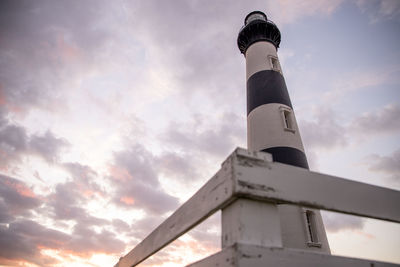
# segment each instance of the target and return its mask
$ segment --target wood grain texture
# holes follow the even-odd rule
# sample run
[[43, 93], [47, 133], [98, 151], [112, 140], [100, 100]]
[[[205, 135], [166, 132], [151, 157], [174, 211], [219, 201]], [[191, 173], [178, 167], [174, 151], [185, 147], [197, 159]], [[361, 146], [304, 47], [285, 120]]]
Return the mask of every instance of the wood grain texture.
[[261, 267], [268, 266], [291, 267], [308, 267], [313, 266], [336, 267], [394, 267], [400, 265], [383, 262], [336, 256], [321, 253], [307, 252], [299, 250], [284, 248], [264, 247], [245, 244], [236, 244], [221, 251], [193, 264], [187, 266], [190, 267], [211, 267], [215, 266], [228, 267]]
[[233, 163], [235, 182], [235, 196], [261, 200], [277, 203], [289, 203], [307, 207], [338, 212], [372, 218], [395, 222], [400, 222], [400, 192], [395, 190], [372, 185], [314, 172], [305, 169], [279, 163], [275, 162], [271, 163], [266, 161], [256, 161], [249, 158], [239, 157], [235, 157]]
[[[400, 192], [385, 188], [309, 171], [305, 169], [270, 161], [272, 155], [261, 152], [250, 152], [244, 149], [238, 148], [223, 163], [220, 170], [197, 192], [185, 203], [124, 257], [114, 266], [121, 267], [134, 266], [143, 261], [188, 231], [220, 209], [224, 208], [239, 198], [244, 198], [276, 204], [292, 204], [312, 208], [333, 211], [394, 222], [400, 222], [400, 210], [397, 205], [400, 201]], [[368, 265], [367, 261], [324, 255], [314, 256], [315, 253], [280, 250], [264, 247], [261, 253], [270, 253], [269, 258], [277, 261], [270, 266], [315, 266], [308, 258], [316, 261], [320, 260], [325, 264], [325, 258], [334, 265], [319, 265], [320, 266], [396, 266], [394, 265]], [[297, 258], [307, 254], [304, 259], [304, 265], [279, 265], [286, 264], [283, 257]], [[235, 261], [252, 262], [251, 257], [246, 259], [245, 253], [241, 259], [235, 257]], [[216, 253], [226, 258], [226, 253]], [[220, 266], [238, 266], [225, 264]], [[352, 265], [354, 260], [358, 265]], [[194, 266], [207, 266], [205, 265], [190, 265]], [[241, 266], [254, 266], [250, 264]], [[231, 249], [230, 251], [240, 252]], [[243, 251], [248, 248], [243, 247]], [[344, 265], [339, 265], [342, 261]], [[333, 261], [330, 257], [334, 257]]]
[[220, 170], [198, 191], [186, 202], [159, 226], [138, 245], [122, 258], [116, 266], [121, 267], [127, 267], [134, 266], [143, 261], [179, 237], [223, 207], [232, 197], [233, 190], [232, 171], [231, 160], [227, 160], [222, 166]]

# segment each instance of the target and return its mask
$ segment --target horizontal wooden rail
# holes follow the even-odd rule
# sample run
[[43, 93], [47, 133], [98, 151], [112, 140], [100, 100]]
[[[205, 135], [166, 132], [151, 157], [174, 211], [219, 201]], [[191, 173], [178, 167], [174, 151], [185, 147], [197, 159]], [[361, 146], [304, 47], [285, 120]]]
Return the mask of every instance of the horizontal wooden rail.
[[191, 198], [159, 226], [137, 246], [119, 261], [116, 267], [126, 267], [135, 266], [207, 218], [215, 212], [240, 197], [275, 203], [288, 203], [313, 208], [333, 211], [400, 223], [400, 210], [397, 205], [400, 201], [400, 192], [385, 188], [313, 172], [293, 166], [272, 162], [270, 154], [259, 152], [250, 152], [244, 149], [237, 148], [222, 165], [220, 170]]
[[245, 244], [237, 244], [226, 248], [219, 252], [204, 259], [189, 265], [186, 267], [208, 267], [212, 266], [225, 267], [243, 267], [266, 266], [293, 267], [306, 267], [313, 266], [336, 267], [395, 267], [400, 265], [383, 262], [345, 257], [319, 253], [305, 252], [301, 250], [283, 248], [263, 247]]
[[307, 207], [344, 213], [400, 223], [400, 192], [395, 190], [314, 172], [305, 169], [279, 163], [271, 163], [264, 161], [256, 161], [243, 157], [235, 157], [233, 167], [235, 188], [234, 195], [239, 196], [279, 203], [289, 203]]
[[119, 263], [115, 266], [122, 267], [134, 266], [143, 261], [165, 246], [179, 237], [223, 207], [232, 197], [233, 183], [231, 177], [231, 165], [227, 162], [209, 181], [186, 202], [159, 226], [138, 245], [125, 256], [119, 260]]

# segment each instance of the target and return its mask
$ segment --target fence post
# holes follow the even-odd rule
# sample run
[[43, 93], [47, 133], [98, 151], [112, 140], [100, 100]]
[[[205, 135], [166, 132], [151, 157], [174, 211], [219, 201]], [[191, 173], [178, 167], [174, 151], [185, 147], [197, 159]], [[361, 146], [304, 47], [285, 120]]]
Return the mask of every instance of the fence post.
[[228, 206], [222, 209], [222, 231], [221, 235], [222, 243], [222, 248], [228, 247], [236, 243], [256, 245], [270, 247], [282, 247], [282, 242], [281, 231], [278, 210], [276, 204], [241, 198], [239, 198]]

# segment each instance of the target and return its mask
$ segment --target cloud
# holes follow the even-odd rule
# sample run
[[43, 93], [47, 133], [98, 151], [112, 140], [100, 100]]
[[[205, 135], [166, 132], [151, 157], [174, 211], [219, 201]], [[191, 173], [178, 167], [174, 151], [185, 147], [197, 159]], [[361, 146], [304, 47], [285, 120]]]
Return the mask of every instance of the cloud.
[[42, 212], [47, 212], [47, 216], [48, 216], [58, 221], [62, 220], [71, 221], [83, 226], [102, 226], [107, 225], [110, 221], [92, 215], [86, 208], [87, 201], [104, 199], [106, 195], [106, 191], [96, 182], [102, 178], [98, 176], [96, 172], [92, 170], [89, 166], [84, 165], [74, 162], [76, 163], [63, 163], [61, 166], [71, 174], [71, 179], [64, 183], [60, 183], [55, 186], [54, 192], [46, 196], [47, 199], [45, 208]]
[[[14, 178], [0, 174], [0, 197], [4, 204], [7, 208], [8, 214], [13, 215], [20, 215], [25, 213], [31, 209], [39, 207], [43, 203], [40, 197], [35, 194], [32, 189], [23, 182]], [[3, 214], [6, 213], [3, 209]]]
[[391, 155], [387, 156], [381, 156], [377, 154], [373, 154], [366, 157], [365, 160], [366, 164], [368, 164], [369, 168], [370, 171], [374, 172], [387, 174], [391, 179], [391, 180], [396, 182], [400, 182], [400, 149], [396, 149]]
[[88, 199], [97, 196], [104, 196], [105, 190], [95, 181], [100, 178], [97, 172], [96, 172], [89, 166], [81, 164], [77, 162], [66, 162], [61, 164], [61, 165], [66, 171], [70, 173], [75, 189], [83, 196]]
[[397, 104], [389, 104], [376, 111], [365, 113], [351, 119], [349, 123], [339, 125], [336, 118], [337, 113], [329, 107], [321, 106], [314, 107], [313, 113], [316, 120], [310, 121], [301, 120], [299, 123], [300, 128], [305, 147], [310, 150], [323, 149], [335, 149], [340, 147], [344, 147], [357, 140], [366, 136], [378, 136], [384, 134], [395, 134], [400, 132], [400, 123], [398, 119], [400, 116], [400, 106]]
[[280, 25], [295, 23], [297, 21], [305, 17], [312, 16], [330, 16], [345, 0], [325, 0], [321, 1], [317, 0], [307, 1], [295, 0], [297, 1], [289, 0], [279, 0], [281, 1], [267, 2], [267, 8], [275, 17], [272, 19]]
[[70, 144], [64, 139], [55, 137], [53, 133], [48, 130], [45, 134], [41, 135], [31, 135], [29, 142], [29, 148], [32, 153], [39, 155], [49, 162], [56, 162], [60, 153], [62, 148]]
[[221, 239], [221, 216], [220, 212], [217, 212], [199, 225], [192, 229], [188, 233], [195, 241], [209, 248], [209, 249], [218, 250], [220, 245]]
[[[62, 148], [69, 146], [69, 143], [63, 138], [56, 137], [53, 132], [48, 130], [43, 134], [28, 134], [26, 128], [10, 121], [0, 104], [0, 169], [7, 169], [10, 163], [19, 162], [24, 155], [35, 155], [40, 157], [50, 163], [55, 163], [58, 159], [59, 154], [62, 152]], [[1, 86], [0, 88], [0, 94], [1, 92]]]
[[400, 116], [400, 106], [397, 104], [391, 104], [386, 106], [385, 106], [380, 110], [372, 112], [365, 113], [358, 117], [353, 120], [350, 127], [350, 131], [357, 133], [361, 135], [366, 135], [387, 134], [400, 132], [400, 120], [398, 119]]
[[383, 1], [381, 0], [380, 2], [380, 6], [379, 13], [385, 16], [391, 18], [395, 18], [393, 17], [399, 18], [400, 16], [400, 4], [398, 1], [394, 0], [387, 0]]
[[59, 263], [59, 260], [43, 254], [41, 252], [42, 249], [54, 249], [59, 251], [58, 255], [64, 256], [69, 255], [87, 257], [95, 253], [103, 253], [110, 254], [117, 253], [124, 250], [125, 246], [124, 242], [116, 238], [114, 234], [108, 231], [104, 230], [98, 233], [85, 226], [78, 224], [75, 226], [71, 235], [43, 226], [32, 220], [19, 220], [9, 224], [9, 226], [0, 225], [0, 264], [9, 261], [24, 261], [42, 266], [54, 266], [55, 263]]
[[9, 212], [7, 205], [5, 204], [3, 199], [1, 199], [0, 202], [0, 224], [2, 223], [6, 223], [10, 222], [14, 220], [14, 218]]
[[[195, 97], [212, 95], [210, 104], [218, 108], [227, 107], [231, 102], [243, 100], [242, 94], [245, 80], [240, 69], [236, 68], [238, 64], [243, 64], [243, 60], [240, 56], [239, 50], [233, 45], [228, 46], [230, 50], [226, 50], [226, 43], [235, 44], [238, 32], [245, 14], [241, 14], [241, 3], [234, 3], [226, 1], [220, 1], [207, 5], [195, 2], [177, 1], [173, 5], [156, 1], [147, 1], [139, 4], [131, 2], [129, 7], [136, 11], [132, 18], [132, 25], [135, 37], [147, 49], [146, 63], [151, 67], [149, 77], [152, 81], [160, 81], [149, 89], [153, 91], [161, 91], [165, 94], [179, 98], [183, 106], [187, 106], [189, 101]], [[263, 1], [256, 1], [250, 6], [263, 6]], [[224, 14], [224, 22], [221, 21], [221, 14]], [[227, 56], [222, 57], [222, 49]], [[147, 20], [148, 16], [154, 19]]]
[[380, 90], [383, 85], [396, 85], [400, 83], [399, 75], [400, 71], [399, 66], [395, 65], [382, 69], [375, 69], [368, 71], [354, 71], [341, 77], [335, 81], [334, 81], [332, 85], [333, 89], [329, 91], [324, 94], [324, 101], [331, 102], [335, 100], [339, 100], [347, 95], [367, 88], [380, 86], [379, 87]]
[[186, 183], [191, 183], [195, 180], [201, 177], [201, 175], [198, 171], [197, 158], [189, 151], [182, 153], [177, 153], [168, 151], [159, 156], [155, 162], [158, 172], [163, 175], [169, 179], [176, 178], [181, 184]]
[[[325, 106], [320, 105], [313, 108], [314, 119], [312, 121], [308, 120], [299, 120], [299, 126], [303, 142], [311, 169], [318, 169], [318, 160], [321, 156], [321, 152], [329, 151], [333, 151], [337, 149], [343, 149], [351, 145], [358, 144], [367, 138], [369, 140], [373, 137], [378, 137], [382, 135], [394, 135], [400, 132], [400, 123], [398, 119], [400, 116], [400, 108], [398, 104], [390, 104], [372, 112], [368, 112], [352, 118], [346, 123], [339, 123], [337, 119], [338, 115], [329, 105]], [[383, 159], [376, 155], [372, 155], [366, 158], [367, 164], [374, 164], [378, 161]], [[392, 174], [391, 177], [396, 177], [400, 176], [399, 174]]]
[[0, 126], [0, 168], [4, 168], [7, 167], [8, 163], [12, 161], [19, 161], [21, 154], [27, 150], [28, 142], [28, 137], [26, 131], [23, 127], [18, 126], [9, 124], [5, 124], [7, 125]]
[[174, 209], [178, 206], [178, 199], [164, 192], [160, 185], [157, 172], [155, 168], [155, 157], [141, 145], [135, 144], [125, 150], [114, 153], [114, 164], [110, 168], [110, 181], [116, 191], [113, 194], [113, 203], [121, 207], [142, 209], [151, 214], [161, 214]]
[[234, 149], [237, 145], [239, 143], [245, 139], [245, 127], [239, 122], [244, 119], [233, 113], [225, 113], [217, 119], [218, 123], [210, 122], [210, 120], [207, 116], [198, 114], [192, 117], [191, 121], [186, 124], [174, 122], [170, 123], [165, 133], [161, 137], [167, 144], [176, 146], [183, 151], [192, 151], [192, 153], [200, 153], [198, 152], [215, 156], [225, 156]]
[[[57, 185], [54, 193], [46, 196], [36, 195], [31, 188], [21, 181], [4, 175], [0, 175], [0, 222], [9, 225], [0, 224], [0, 264], [9, 264], [14, 265], [18, 262], [24, 261], [42, 266], [53, 266], [59, 262], [60, 257], [73, 255], [81, 257], [88, 257], [95, 253], [113, 254], [124, 250], [126, 244], [117, 238], [115, 234], [105, 229], [111, 222], [92, 215], [84, 208], [88, 198], [94, 196], [85, 194], [85, 190], [89, 188], [93, 190], [97, 188], [90, 179], [94, 177], [84, 179], [80, 176], [73, 176], [75, 180]], [[39, 224], [32, 214], [39, 214], [54, 222], [71, 221], [75, 224], [72, 233], [67, 233]], [[89, 167], [74, 163], [65, 165], [73, 173], [80, 169], [84, 173], [94, 173]], [[53, 258], [40, 252], [47, 249], [57, 250], [59, 258]], [[95, 226], [100, 227], [98, 232], [91, 229]]]
[[350, 215], [336, 213], [330, 212], [324, 212], [322, 213], [324, 225], [327, 231], [333, 233], [334, 233], [345, 230], [352, 230], [350, 231], [358, 230], [362, 230], [364, 226], [365, 222], [365, 220], [361, 217], [354, 216]]
[[363, 12], [368, 14], [371, 23], [376, 23], [383, 19], [393, 19], [400, 20], [400, 5], [399, 1], [395, 0], [357, 0], [356, 3], [357, 5]]
[[26, 113], [33, 107], [56, 111], [67, 105], [62, 92], [67, 89], [71, 90], [77, 78], [87, 73], [93, 66], [96, 52], [101, 49], [112, 31], [107, 28], [107, 24], [99, 20], [105, 10], [105, 2], [101, 5], [94, 1], [84, 1], [78, 5], [71, 2], [38, 1], [34, 3], [29, 1], [7, 1], [1, 1], [0, 12], [0, 34], [3, 40], [0, 45], [0, 63], [1, 97], [6, 111], [14, 113]]
[[334, 111], [326, 107], [319, 106], [315, 108], [313, 112], [316, 119], [315, 121], [305, 121], [303, 120], [299, 122], [299, 127], [301, 128], [301, 132], [305, 147], [310, 150], [317, 149], [332, 149], [338, 147], [347, 145], [346, 128], [338, 123], [336, 120]]
[[50, 163], [55, 163], [58, 159], [58, 157], [63, 148], [69, 146], [69, 144], [65, 139], [56, 137], [52, 132], [48, 130], [43, 134], [35, 134], [29, 135], [24, 127], [11, 123], [7, 119], [0, 127], [0, 168], [7, 168], [11, 162], [19, 162], [23, 156], [34, 155], [38, 156]]
[[131, 229], [129, 224], [122, 220], [118, 219], [113, 219], [112, 221], [112, 225], [115, 231], [119, 233], [124, 232], [129, 232], [130, 230]]
[[131, 230], [128, 234], [129, 236], [134, 238], [137, 241], [132, 245], [134, 246], [136, 245], [152, 232], [159, 225], [164, 221], [164, 218], [160, 216], [157, 216], [157, 214], [148, 214], [148, 215], [138, 220], [135, 220], [131, 225]]
[[[44, 266], [58, 262], [41, 254], [41, 249], [55, 249], [60, 257], [85, 257], [95, 252], [114, 253], [123, 251], [125, 245], [110, 230], [120, 233], [132, 242], [153, 230], [165, 214], [178, 206], [178, 197], [171, 194], [171, 179], [192, 182], [210, 169], [204, 162], [217, 162], [245, 140], [245, 118], [237, 115], [239, 109], [245, 117], [245, 92], [244, 61], [235, 44], [237, 34], [248, 9], [272, 9], [270, 18], [279, 23], [294, 23], [307, 16], [331, 16], [343, 1], [279, 2], [275, 9], [261, 0], [250, 3], [219, 1], [205, 4], [195, 1], [178, 1], [173, 4], [159, 1], [114, 2], [89, 0], [81, 2], [23, 1], [2, 1], [0, 9], [0, 83], [0, 163], [9, 166], [23, 162], [25, 156], [37, 156], [52, 164], [49, 168], [61, 169], [67, 173], [67, 181], [50, 188], [48, 195], [36, 196], [28, 185], [15, 179], [1, 186], [0, 221], [11, 226], [1, 226], [1, 249], [13, 239], [16, 243], [2, 251], [11, 259], [21, 259]], [[78, 110], [88, 120], [100, 118], [97, 126], [110, 125], [105, 132], [116, 131], [112, 138], [119, 144], [121, 133], [133, 125], [128, 144], [112, 155], [108, 176], [104, 178], [101, 168], [93, 168], [81, 162], [60, 162], [59, 158], [68, 142], [55, 131], [58, 127], [33, 134], [32, 118], [42, 119], [42, 112], [63, 123], [62, 127], [75, 134], [76, 127], [69, 128], [69, 119]], [[347, 144], [346, 127], [339, 127], [335, 116], [324, 118], [330, 112], [321, 110], [321, 116], [306, 123], [308, 141], [313, 148], [331, 149]], [[144, 121], [151, 119], [150, 127], [166, 117], [156, 109], [173, 99], [173, 110], [168, 113], [183, 119], [169, 124], [168, 120], [161, 122], [168, 125], [164, 132], [155, 134], [157, 140], [139, 144], [137, 139], [153, 139], [148, 133], [140, 132], [125, 113], [134, 108]], [[210, 227], [203, 226], [189, 234], [193, 240], [177, 243], [173, 249], [207, 251], [217, 239], [212, 230], [214, 224]], [[145, 218], [131, 221], [105, 217], [92, 211], [90, 205], [97, 201], [108, 204], [119, 211], [140, 209]], [[70, 144], [78, 154], [76, 161], [87, 151], [75, 144]], [[59, 117], [50, 115], [68, 107], [72, 113]], [[13, 122], [25, 115], [31, 128]], [[52, 224], [68, 228], [69, 233], [50, 228]], [[162, 260], [168, 260], [172, 254], [164, 252]], [[114, 72], [103, 73], [101, 68], [112, 68]], [[203, 110], [201, 115], [189, 115], [198, 109]], [[112, 97], [108, 88], [119, 91]], [[79, 127], [79, 134], [91, 132]], [[36, 223], [28, 211], [35, 211]], [[53, 123], [44, 119], [39, 121], [45, 125]], [[100, 142], [108, 143], [108, 136]], [[141, 98], [148, 95], [157, 97]], [[39, 170], [42, 175], [47, 170]]]
[[115, 235], [111, 232], [103, 229], [102, 231], [98, 233], [93, 230], [88, 226], [82, 226], [81, 224], [77, 224], [74, 228], [71, 239], [67, 242], [63, 248], [68, 251], [69, 250], [74, 252], [74, 254], [85, 256], [90, 255], [94, 253], [105, 253], [107, 254], [118, 253], [124, 250], [125, 246], [124, 242], [116, 238]]
[[58, 220], [70, 220], [83, 225], [92, 225], [101, 226], [106, 224], [109, 222], [107, 220], [103, 219], [90, 215], [88, 211], [84, 208], [86, 203], [90, 198], [84, 193], [86, 188], [79, 187], [79, 184], [72, 182], [66, 182], [68, 183], [58, 184], [55, 189], [55, 192], [47, 196], [46, 209], [51, 213], [46, 215]]
[[[33, 263], [42, 266], [49, 266], [57, 261], [50, 259], [43, 259], [37, 246], [41, 243], [46, 243], [49, 245], [54, 245], [58, 242], [51, 236], [52, 232], [46, 231], [34, 221], [25, 221], [18, 223], [11, 223], [9, 227], [0, 224], [0, 264], [24, 261]], [[47, 234], [44, 236], [40, 236], [36, 234]], [[40, 243], [36, 245], [35, 241]], [[61, 238], [57, 235], [57, 239]], [[28, 227], [26, 229], [22, 226]]]

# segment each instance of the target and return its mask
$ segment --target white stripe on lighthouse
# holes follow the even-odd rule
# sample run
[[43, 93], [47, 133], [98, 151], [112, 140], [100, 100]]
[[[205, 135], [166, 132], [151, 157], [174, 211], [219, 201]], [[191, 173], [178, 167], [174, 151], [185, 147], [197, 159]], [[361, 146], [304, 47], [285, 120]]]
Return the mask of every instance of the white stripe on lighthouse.
[[271, 43], [266, 41], [261, 41], [253, 44], [248, 48], [245, 55], [246, 59], [246, 81], [254, 74], [260, 71], [265, 70], [271, 70], [273, 69], [270, 63], [269, 57], [273, 57], [277, 58], [277, 54], [275, 46]]
[[[272, 103], [270, 104], [265, 104], [257, 107], [250, 112], [247, 119], [247, 128], [248, 150], [260, 151], [272, 147], [291, 147], [299, 150], [305, 153], [299, 132], [298, 126], [293, 112], [290, 107], [279, 103]], [[286, 110], [290, 110], [292, 118], [291, 125], [292, 130], [290, 130], [285, 127], [285, 123], [282, 112], [283, 112], [282, 107]]]

